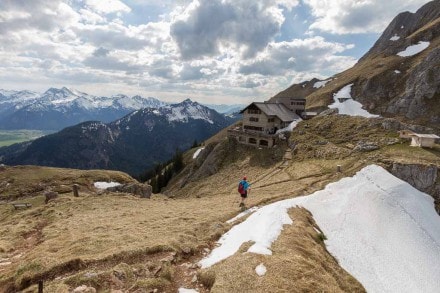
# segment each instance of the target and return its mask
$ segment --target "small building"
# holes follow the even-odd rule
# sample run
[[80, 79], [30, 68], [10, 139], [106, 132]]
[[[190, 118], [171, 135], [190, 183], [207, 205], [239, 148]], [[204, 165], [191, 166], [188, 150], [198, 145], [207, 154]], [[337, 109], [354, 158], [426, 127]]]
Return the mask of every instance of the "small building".
[[440, 138], [439, 136], [432, 134], [422, 134], [416, 133], [410, 130], [402, 130], [400, 131], [399, 132], [399, 136], [400, 138], [411, 139], [411, 146], [424, 147], [428, 147], [432, 148], [434, 145], [436, 140]]
[[415, 134], [411, 135], [411, 146], [423, 147], [427, 147], [432, 148], [435, 144], [436, 139], [439, 139], [440, 137], [436, 135], [432, 134], [423, 134], [413, 133]]
[[269, 100], [270, 103], [278, 103], [283, 104], [291, 111], [297, 114], [297, 115], [301, 115], [305, 110], [306, 100], [305, 98], [293, 97], [275, 97]]
[[254, 102], [249, 105], [240, 112], [243, 116], [242, 121], [242, 129], [232, 129], [228, 130], [228, 135], [231, 137], [235, 137], [240, 143], [260, 146], [271, 147], [276, 144], [277, 136], [275, 135], [278, 130], [286, 127], [294, 121], [301, 120], [299, 115], [281, 103]]

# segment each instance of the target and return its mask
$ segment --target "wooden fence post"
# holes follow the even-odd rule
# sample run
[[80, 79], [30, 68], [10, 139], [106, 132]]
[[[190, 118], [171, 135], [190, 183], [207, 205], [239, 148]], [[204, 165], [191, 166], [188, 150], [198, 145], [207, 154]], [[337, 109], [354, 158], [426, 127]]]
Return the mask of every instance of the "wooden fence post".
[[79, 197], [79, 191], [78, 193], [79, 188], [78, 184], [74, 184], [73, 187], [73, 193], [75, 197]]

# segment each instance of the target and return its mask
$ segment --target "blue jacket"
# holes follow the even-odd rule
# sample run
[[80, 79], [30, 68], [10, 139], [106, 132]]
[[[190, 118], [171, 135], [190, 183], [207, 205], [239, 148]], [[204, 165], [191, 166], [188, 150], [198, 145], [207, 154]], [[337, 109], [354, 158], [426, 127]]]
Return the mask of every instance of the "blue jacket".
[[251, 184], [249, 183], [245, 180], [241, 180], [240, 183], [243, 184], [243, 187], [246, 192]]

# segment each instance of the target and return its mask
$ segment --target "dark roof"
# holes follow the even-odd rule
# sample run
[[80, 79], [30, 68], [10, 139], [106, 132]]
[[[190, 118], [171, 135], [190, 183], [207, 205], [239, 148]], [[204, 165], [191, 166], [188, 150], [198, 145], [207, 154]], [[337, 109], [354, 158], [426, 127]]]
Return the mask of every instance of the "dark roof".
[[242, 113], [248, 108], [253, 105], [255, 106], [268, 116], [275, 116], [277, 117], [284, 122], [288, 122], [296, 120], [300, 118], [296, 113], [289, 110], [284, 104], [278, 103], [272, 103], [254, 102], [249, 105], [241, 111], [239, 112]]

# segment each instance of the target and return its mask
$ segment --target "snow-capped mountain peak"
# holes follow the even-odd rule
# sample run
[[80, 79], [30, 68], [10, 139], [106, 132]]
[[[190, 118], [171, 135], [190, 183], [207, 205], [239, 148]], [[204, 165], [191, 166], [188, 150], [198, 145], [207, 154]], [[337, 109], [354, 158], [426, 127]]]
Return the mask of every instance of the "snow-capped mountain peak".
[[188, 121], [188, 119], [199, 119], [204, 120], [212, 124], [214, 123], [212, 119], [212, 112], [214, 111], [196, 102], [191, 101], [190, 99], [187, 99], [182, 102], [177, 104], [174, 104], [164, 107], [167, 111], [166, 116], [169, 121]]

